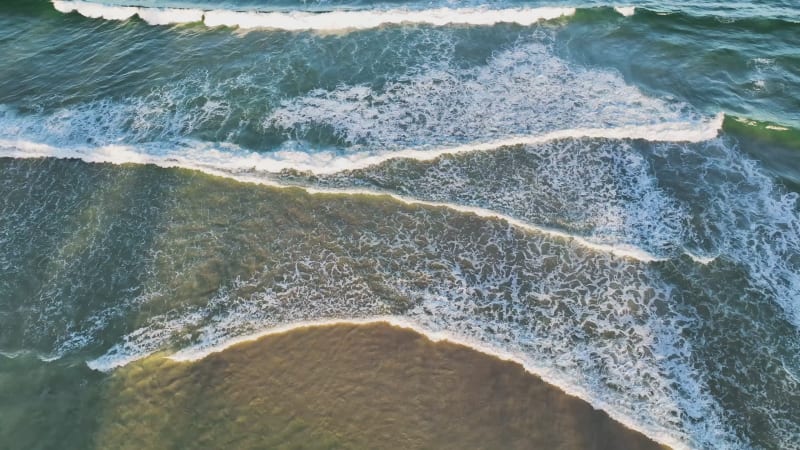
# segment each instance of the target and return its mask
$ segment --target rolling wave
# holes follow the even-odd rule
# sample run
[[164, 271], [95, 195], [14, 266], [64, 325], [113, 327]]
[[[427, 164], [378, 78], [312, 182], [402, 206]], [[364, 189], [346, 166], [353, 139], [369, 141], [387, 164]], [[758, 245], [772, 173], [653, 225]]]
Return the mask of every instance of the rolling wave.
[[457, 25], [487, 26], [502, 23], [510, 23], [526, 26], [542, 21], [574, 16], [580, 10], [584, 21], [589, 16], [603, 21], [609, 19], [607, 12], [627, 18], [633, 17], [640, 11], [645, 13], [641, 20], [732, 20], [759, 26], [768, 23], [778, 27], [795, 27], [800, 21], [796, 8], [778, 5], [738, 10], [730, 8], [724, 3], [706, 4], [700, 9], [691, 3], [677, 4], [676, 8], [668, 9], [660, 2], [641, 1], [639, 5], [623, 6], [600, 2], [583, 4], [579, 7], [569, 6], [532, 7], [525, 5], [518, 6], [508, 3], [502, 7], [492, 8], [481, 5], [452, 8], [447, 5], [432, 8], [430, 4], [414, 4], [406, 8], [388, 8], [378, 5], [368, 9], [348, 9], [309, 11], [306, 5], [297, 5], [297, 10], [216, 9], [200, 4], [196, 7], [176, 6], [122, 5], [80, 0], [52, 0], [52, 6], [61, 13], [75, 12], [88, 18], [122, 21], [137, 17], [151, 25], [169, 25], [201, 23], [209, 27], [234, 27], [242, 29], [266, 29], [292, 31], [346, 32], [390, 25], [423, 24], [436, 26]]
[[161, 8], [106, 5], [92, 2], [61, 0], [53, 0], [53, 7], [63, 13], [76, 12], [84, 17], [112, 20], [126, 20], [136, 16], [152, 25], [168, 25], [201, 22], [210, 27], [224, 26], [245, 29], [271, 29], [291, 31], [313, 30], [320, 31], [342, 31], [368, 29], [393, 24], [426, 24], [438, 26], [447, 25], [493, 25], [499, 23], [515, 23], [521, 25], [530, 25], [542, 20], [549, 20], [575, 14], [575, 8], [559, 8], [555, 7], [498, 9], [478, 8], [463, 8], [459, 9], [443, 8], [420, 10], [396, 9], [389, 10], [337, 11], [316, 13], [304, 12], [271, 12]]

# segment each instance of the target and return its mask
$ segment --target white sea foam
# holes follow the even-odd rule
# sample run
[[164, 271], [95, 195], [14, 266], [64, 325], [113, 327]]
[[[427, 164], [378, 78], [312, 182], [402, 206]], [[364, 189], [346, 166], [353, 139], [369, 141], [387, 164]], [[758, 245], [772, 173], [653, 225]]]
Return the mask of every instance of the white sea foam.
[[76, 12], [86, 17], [113, 20], [126, 20], [136, 15], [152, 25], [160, 25], [190, 23], [203, 21], [208, 27], [225, 26], [246, 29], [274, 29], [292, 31], [312, 30], [325, 31], [343, 31], [375, 28], [385, 25], [410, 23], [435, 25], [440, 26], [453, 24], [474, 25], [491, 25], [499, 23], [514, 23], [522, 25], [530, 25], [539, 21], [573, 15], [576, 9], [552, 7], [492, 9], [486, 8], [439, 8], [419, 10], [400, 9], [378, 10], [346, 10], [314, 13], [310, 12], [272, 12], [188, 9], [118, 6], [82, 1], [54, 0], [53, 5], [59, 11], [65, 13]]
[[342, 155], [331, 152], [319, 152], [313, 153], [285, 150], [276, 152], [275, 157], [257, 158], [262, 160], [248, 167], [273, 172], [288, 169], [292, 169], [321, 174], [364, 168], [378, 164], [389, 159], [404, 158], [424, 161], [435, 159], [443, 155], [487, 151], [510, 146], [527, 145], [534, 145], [559, 139], [586, 138], [619, 139], [641, 139], [650, 141], [697, 142], [715, 138], [721, 128], [724, 115], [720, 113], [713, 119], [703, 122], [679, 122], [637, 126], [625, 126], [617, 128], [584, 128], [561, 130], [530, 136], [517, 136], [490, 141], [446, 147], [441, 147], [424, 150], [408, 149], [378, 153], [357, 153], [349, 155]]
[[86, 17], [93, 18], [102, 18], [108, 20], [126, 20], [136, 16], [153, 25], [165, 25], [200, 22], [203, 18], [203, 11], [194, 9], [156, 8], [106, 5], [98, 3], [79, 1], [68, 1], [54, 0], [53, 5], [56, 10], [63, 13], [76, 12]]
[[[698, 255], [715, 255], [735, 262], [747, 268], [749, 279], [755, 289], [778, 304], [795, 327], [800, 329], [800, 234], [800, 215], [798, 211], [799, 196], [793, 192], [786, 192], [765, 173], [756, 161], [747, 158], [737, 151], [736, 147], [719, 139], [699, 144], [701, 157], [696, 156], [683, 163], [693, 166], [680, 172], [689, 171], [699, 175], [679, 177], [683, 204], [690, 205], [697, 218], [692, 242], [687, 245], [700, 250], [692, 252]], [[685, 149], [675, 144], [656, 144], [656, 152], [662, 157], [677, 159], [686, 154]], [[708, 183], [703, 177], [714, 179], [715, 183]]]
[[[58, 109], [46, 115], [15, 116], [12, 111], [0, 112], [0, 139], [43, 142], [60, 147], [72, 147], [89, 141], [98, 146], [134, 144], [141, 150], [149, 146], [157, 156], [184, 158], [228, 170], [252, 169], [273, 172], [292, 169], [322, 174], [367, 167], [394, 158], [433, 159], [445, 154], [492, 150], [503, 146], [532, 145], [557, 139], [581, 138], [642, 139], [653, 141], [696, 142], [715, 138], [725, 117], [704, 118], [684, 112], [685, 106], [646, 96], [637, 89], [626, 84], [618, 74], [577, 68], [554, 56], [545, 44], [525, 41], [495, 55], [484, 65], [469, 69], [427, 68], [412, 76], [393, 81], [380, 90], [358, 85], [315, 91], [283, 101], [277, 108], [263, 112], [238, 109], [230, 101], [230, 93], [254, 88], [252, 79], [246, 76], [215, 80], [207, 76], [191, 76], [173, 85], [158, 87], [146, 96], [120, 100], [98, 100]], [[271, 152], [249, 152], [230, 144], [206, 145], [187, 157], [184, 141], [193, 134], [225, 134], [235, 144], [242, 129], [247, 134], [286, 135], [283, 145]], [[333, 150], [328, 142], [311, 142], [319, 129], [330, 130], [344, 144]], [[269, 87], [254, 86], [260, 91], [269, 91]], [[221, 123], [231, 130], [220, 130]]]
[[[487, 141], [487, 147], [531, 143], [530, 138], [565, 130], [563, 137], [625, 137], [695, 141], [714, 137], [714, 131], [709, 132], [710, 124], [684, 104], [648, 96], [626, 82], [618, 73], [575, 66], [556, 56], [545, 35], [522, 39], [510, 48], [496, 53], [483, 64], [468, 68], [431, 66], [422, 71], [390, 81], [379, 89], [363, 85], [341, 85], [333, 89], [315, 89], [302, 96], [286, 99], [264, 119], [263, 126], [267, 131], [278, 130], [294, 140], [312, 139], [322, 130], [329, 130], [337, 139], [362, 152], [369, 149], [398, 150], [409, 147], [425, 150], [443, 146], [452, 147], [464, 142], [472, 143]], [[720, 114], [713, 122], [714, 126], [722, 122]]]
[[[648, 146], [625, 140], [589, 139], [567, 139], [517, 147], [502, 148], [487, 152], [444, 156], [429, 162], [393, 160], [365, 169], [315, 177], [315, 185], [329, 187], [359, 186], [385, 189], [418, 199], [479, 207], [502, 213], [527, 223], [552, 224], [573, 234], [587, 236], [590, 241], [597, 244], [627, 245], [648, 250], [650, 255], [666, 259], [676, 257], [686, 239], [687, 225], [691, 219], [685, 208], [663, 189], [646, 155]], [[710, 262], [694, 256], [695, 261]]]
[[136, 14], [143, 20], [152, 25], [165, 25], [200, 22], [203, 18], [202, 11], [187, 9], [161, 8], [138, 8]]
[[618, 7], [614, 7], [615, 11], [616, 11], [623, 16], [628, 17], [633, 16], [635, 13], [635, 9], [637, 9], [633, 6], [616, 6]]
[[596, 128], [561, 130], [533, 136], [520, 136], [492, 141], [423, 150], [413, 148], [381, 152], [362, 152], [347, 154], [331, 151], [320, 151], [282, 150], [266, 153], [244, 150], [232, 145], [203, 143], [186, 141], [181, 145], [107, 145], [95, 147], [89, 146], [55, 146], [24, 140], [0, 139], [1, 144], [7, 156], [22, 157], [41, 157], [48, 156], [84, 159], [88, 162], [131, 163], [150, 163], [165, 166], [179, 166], [200, 169], [217, 169], [231, 172], [254, 171], [275, 173], [289, 169], [320, 174], [330, 174], [342, 171], [366, 168], [392, 159], [403, 158], [423, 161], [435, 159], [443, 155], [476, 152], [484, 152], [511, 146], [539, 144], [561, 139], [593, 138], [612, 139], [640, 139], [656, 142], [660, 141], [699, 142], [717, 137], [723, 118], [722, 114], [706, 122], [694, 123], [686, 122], [616, 128]]
[[[274, 85], [258, 86], [249, 75], [216, 79], [207, 73], [195, 73], [171, 83], [155, 87], [148, 95], [113, 100], [103, 99], [74, 104], [41, 114], [15, 116], [12, 111], [0, 111], [0, 138], [51, 143], [57, 146], [71, 146], [91, 142], [96, 145], [161, 143], [174, 147], [194, 135], [211, 135], [236, 145], [242, 136], [264, 135], [283, 140], [283, 144], [262, 159], [255, 153], [238, 152], [233, 144], [234, 159], [244, 156], [251, 157], [259, 170], [277, 171], [288, 168], [323, 173], [372, 165], [392, 157], [435, 158], [443, 154], [487, 150], [501, 146], [533, 144], [553, 139], [577, 137], [695, 142], [716, 137], [723, 117], [704, 118], [683, 104], [650, 97], [626, 83], [618, 73], [579, 68], [555, 56], [545, 37], [539, 36], [517, 42], [490, 57], [484, 64], [462, 69], [447, 62], [447, 55], [429, 56], [440, 63], [427, 63], [427, 57], [410, 74], [396, 77], [380, 88], [358, 85], [342, 85], [330, 90], [317, 89], [300, 96], [277, 100]], [[244, 90], [263, 97], [266, 103], [280, 103], [269, 109], [237, 105], [232, 99]], [[327, 137], [319, 142], [320, 129]]]
[[[246, 115], [234, 110], [227, 92], [254, 85], [248, 77], [215, 81], [206, 77], [191, 77], [177, 84], [154, 89], [147, 97], [119, 101], [103, 100], [62, 108], [46, 115], [17, 116], [7, 110], [0, 118], [0, 138], [7, 156], [80, 158], [88, 162], [145, 163], [201, 170], [211, 174], [265, 182], [258, 172], [277, 173], [289, 169], [321, 175], [371, 167], [393, 159], [433, 160], [447, 154], [483, 153], [510, 146], [532, 146], [557, 140], [590, 139], [640, 139], [652, 141], [695, 142], [711, 139], [718, 135], [724, 116], [704, 118], [687, 111], [685, 106], [646, 96], [614, 73], [574, 67], [554, 54], [538, 37], [524, 39], [490, 57], [485, 64], [465, 69], [426, 66], [377, 90], [366, 86], [341, 86], [332, 90], [316, 90], [302, 96], [289, 98], [261, 118], [247, 118], [250, 122], [233, 126], [273, 136], [283, 133], [293, 138], [271, 152], [250, 151], [231, 143], [200, 143], [187, 137], [196, 131], [217, 132], [218, 125]], [[664, 259], [644, 249], [651, 247], [608, 234], [586, 237], [543, 227], [533, 227], [540, 232], [602, 252], [649, 261]], [[522, 229], [532, 223], [506, 210], [504, 214], [480, 204], [470, 204], [461, 211], [502, 218]], [[332, 130], [344, 144], [335, 150], [309, 142], [317, 128]], [[438, 200], [429, 205], [456, 208], [459, 202]], [[420, 203], [416, 199], [396, 197], [399, 201]], [[259, 129], [252, 128], [252, 121], [261, 122]], [[199, 107], [196, 98], [207, 99]]]
[[299, 12], [285, 13], [281, 12], [263, 13], [224, 11], [218, 10], [206, 12], [204, 22], [207, 26], [226, 26], [244, 28], [263, 28], [289, 30], [294, 31], [311, 30], [339, 31], [375, 28], [383, 25], [411, 23], [428, 24], [440, 26], [453, 24], [476, 25], [491, 25], [502, 22], [529, 25], [541, 21], [575, 14], [575, 8], [524, 8], [502, 9], [462, 9], [436, 8], [416, 11], [412, 10], [379, 10], [357, 11], [339, 11], [323, 13], [309, 13]]

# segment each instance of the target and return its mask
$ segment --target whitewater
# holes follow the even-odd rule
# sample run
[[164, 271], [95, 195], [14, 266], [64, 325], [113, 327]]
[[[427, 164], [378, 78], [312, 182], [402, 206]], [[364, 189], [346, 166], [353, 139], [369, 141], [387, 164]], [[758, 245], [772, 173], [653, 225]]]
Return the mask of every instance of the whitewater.
[[305, 326], [385, 322], [512, 361], [661, 443], [677, 448], [797, 448], [800, 414], [795, 401], [800, 371], [800, 216], [795, 151], [797, 86], [795, 8], [778, 0], [769, 7], [745, 5], [735, 11], [722, 3], [552, 4], [399, 3], [303, 4], [123, 3], [55, 0], [41, 11], [0, 14], [0, 47], [8, 56], [0, 74], [0, 355], [19, 361], [33, 355], [54, 367], [77, 360], [105, 373], [154, 354], [189, 363], [244, 341]]

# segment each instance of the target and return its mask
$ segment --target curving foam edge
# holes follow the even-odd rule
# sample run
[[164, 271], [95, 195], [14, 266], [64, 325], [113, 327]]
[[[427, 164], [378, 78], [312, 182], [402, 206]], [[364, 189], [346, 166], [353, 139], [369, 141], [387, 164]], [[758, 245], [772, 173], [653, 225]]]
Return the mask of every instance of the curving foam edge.
[[[615, 420], [628, 428], [644, 434], [654, 440], [676, 450], [688, 449], [685, 443], [676, 439], [664, 430], [645, 428], [629, 420], [617, 412], [613, 405], [598, 401], [582, 388], [564, 380], [553, 370], [538, 365], [528, 359], [476, 340], [441, 331], [431, 331], [410, 320], [394, 316], [381, 316], [361, 319], [339, 319], [304, 321], [289, 323], [269, 328], [252, 334], [240, 336], [212, 345], [205, 346], [201, 344], [178, 351], [165, 357], [175, 362], [192, 362], [201, 360], [212, 354], [221, 352], [238, 344], [255, 341], [267, 336], [286, 333], [303, 328], [342, 325], [363, 325], [383, 323], [413, 331], [434, 342], [447, 342], [464, 346], [489, 356], [521, 365], [525, 371], [560, 389], [567, 394], [578, 398], [607, 413]], [[87, 366], [93, 370], [107, 372], [150, 355], [143, 354], [124, 359], [102, 357], [86, 362]]]
[[225, 26], [246, 29], [274, 29], [290, 31], [315, 30], [324, 31], [339, 31], [369, 29], [385, 25], [411, 23], [440, 26], [452, 24], [475, 25], [493, 25], [499, 23], [514, 23], [525, 26], [533, 24], [539, 21], [574, 15], [576, 8], [552, 7], [491, 9], [487, 8], [439, 8], [420, 10], [401, 9], [312, 12], [268, 12], [225, 10], [219, 9], [213, 10], [139, 7], [135, 6], [118, 6], [75, 0], [54, 0], [53, 5], [56, 10], [63, 13], [75, 12], [89, 18], [112, 20], [126, 20], [136, 16], [152, 25], [166, 25], [202, 22], [209, 27]]

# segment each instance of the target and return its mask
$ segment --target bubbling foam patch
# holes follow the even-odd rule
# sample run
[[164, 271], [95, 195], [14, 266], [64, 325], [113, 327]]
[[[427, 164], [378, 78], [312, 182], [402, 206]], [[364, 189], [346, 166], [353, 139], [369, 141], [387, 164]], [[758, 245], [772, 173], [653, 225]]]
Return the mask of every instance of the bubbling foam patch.
[[431, 161], [396, 159], [368, 168], [315, 177], [312, 185], [330, 188], [350, 188], [357, 187], [397, 193], [407, 197], [489, 209], [521, 221], [564, 230], [573, 235], [584, 236], [588, 242], [617, 246], [625, 245], [646, 250], [653, 259], [666, 259], [680, 255], [686, 239], [688, 216], [684, 208], [661, 189], [646, 157], [628, 140], [582, 139], [562, 139], [532, 145], [498, 148], [491, 152], [476, 152], [460, 155], [447, 155]]
[[[490, 58], [483, 66], [462, 69], [447, 63], [429, 64], [424, 61], [407, 75], [386, 83], [383, 87], [345, 86], [329, 91], [315, 90], [306, 95], [289, 98], [272, 109], [253, 104], [250, 99], [243, 105], [232, 101], [241, 90], [264, 98], [265, 104], [277, 103], [276, 86], [257, 86], [251, 76], [243, 75], [217, 80], [204, 71], [175, 82], [156, 87], [146, 96], [85, 102], [39, 114], [16, 115], [10, 110], [0, 112], [0, 139], [47, 143], [55, 146], [148, 144], [156, 153], [170, 152], [169, 147], [183, 148], [182, 141], [197, 139], [217, 141], [216, 150], [230, 151], [232, 160], [249, 163], [261, 170], [277, 171], [289, 168], [324, 173], [372, 165], [397, 156], [420, 159], [433, 158], [448, 153], [489, 150], [503, 146], [535, 143], [560, 138], [585, 137], [679, 141], [697, 141], [715, 138], [722, 124], [723, 114], [713, 118], [699, 116], [685, 105], [648, 97], [624, 82], [619, 74], [575, 67], [553, 55], [550, 46], [534, 38], [534, 42], [520, 42]], [[243, 153], [236, 147], [272, 141], [271, 147]]]
[[265, 128], [283, 130], [288, 138], [303, 140], [323, 129], [330, 129], [342, 141], [351, 146], [369, 149], [401, 149], [405, 147], [428, 147], [474, 141], [508, 139], [512, 136], [539, 135], [566, 129], [617, 129], [640, 126], [667, 127], [673, 123], [685, 130], [685, 124], [702, 122], [703, 118], [684, 105], [645, 96], [636, 88], [626, 84], [619, 74], [576, 67], [555, 56], [549, 45], [541, 42], [520, 42], [512, 48], [496, 54], [485, 65], [463, 70], [433, 69], [389, 83], [379, 90], [364, 86], [343, 86], [333, 90], [314, 90], [305, 96], [284, 101], [265, 121]]
[[670, 195], [683, 204], [692, 218], [691, 232], [687, 234], [687, 245], [699, 254], [716, 255], [747, 268], [752, 288], [780, 305], [790, 322], [800, 329], [800, 213], [798, 209], [798, 194], [786, 191], [764, 172], [757, 162], [744, 156], [730, 140], [718, 139], [693, 145], [687, 150], [686, 146], [662, 143], [653, 146], [653, 156], [660, 161], [659, 177], [661, 186], [669, 191]]
[[419, 10], [402, 9], [366, 10], [347, 10], [323, 12], [265, 12], [253, 11], [185, 9], [106, 5], [99, 3], [79, 1], [53, 0], [53, 7], [61, 13], [75, 12], [89, 18], [102, 18], [108, 20], [126, 20], [136, 16], [152, 25], [165, 25], [201, 22], [210, 27], [224, 26], [245, 29], [271, 29], [293, 31], [315, 30], [320, 31], [343, 31], [368, 29], [388, 25], [411, 24], [426, 24], [438, 26], [451, 25], [493, 25], [499, 23], [513, 23], [525, 26], [541, 21], [574, 15], [576, 9], [556, 7], [493, 9], [487, 8], [439, 8]]

